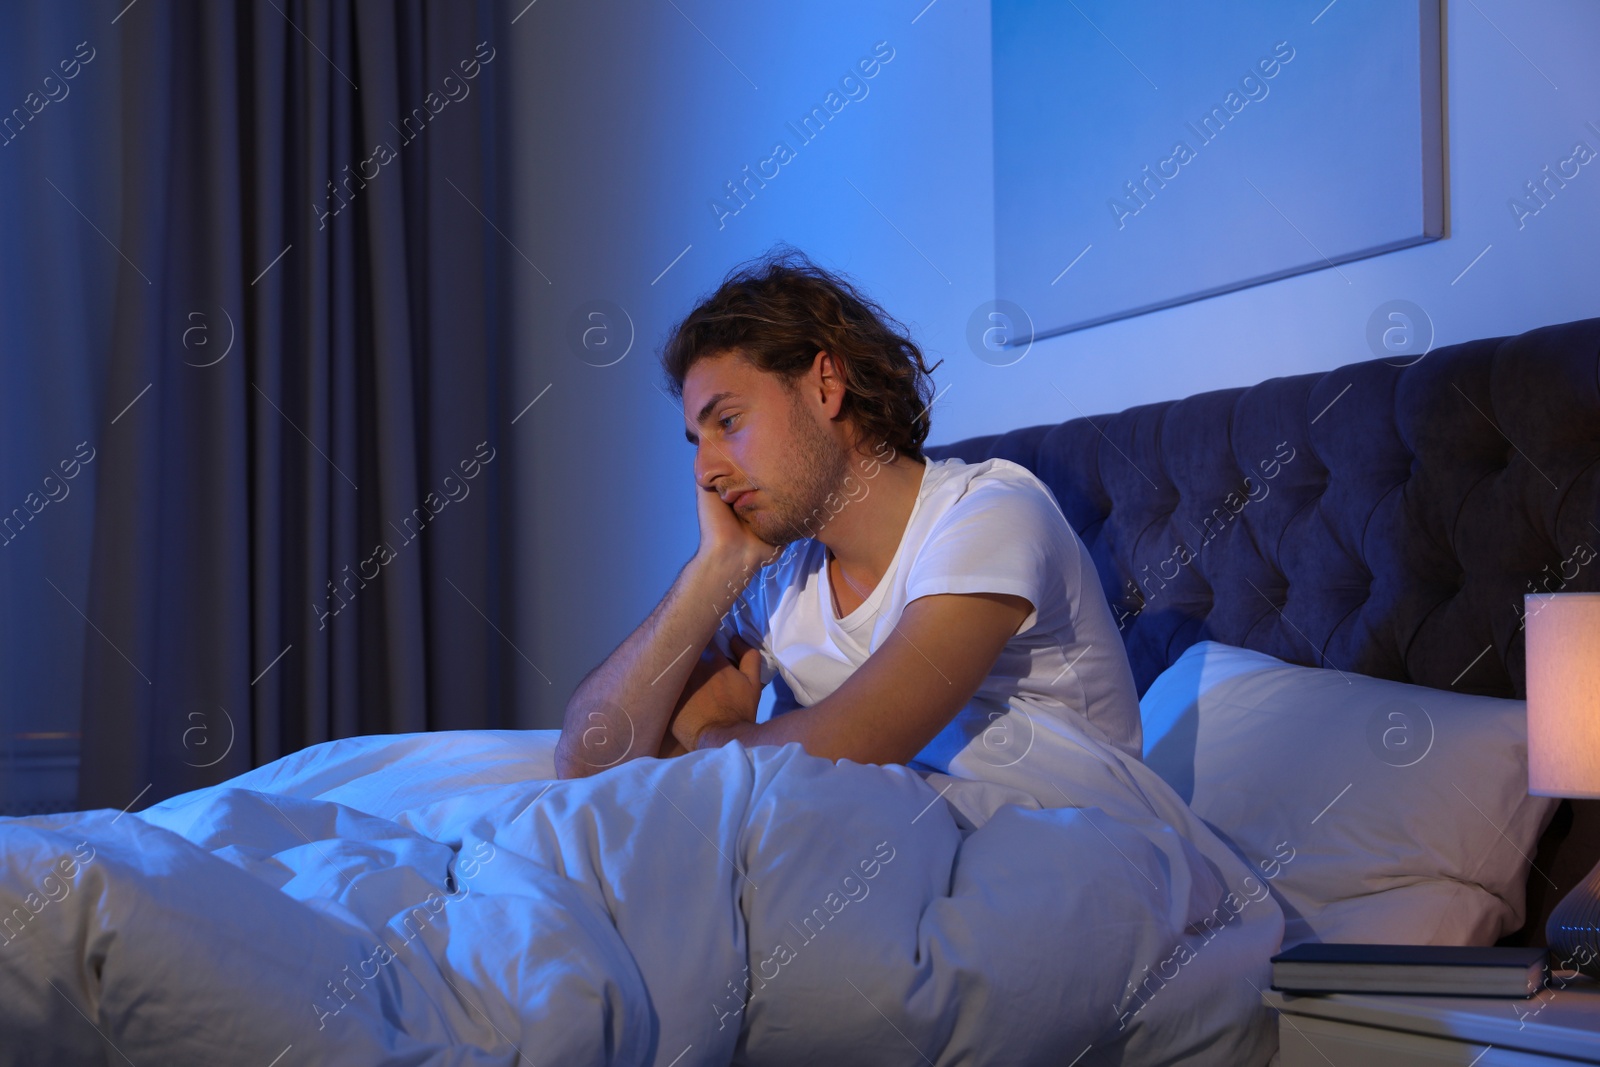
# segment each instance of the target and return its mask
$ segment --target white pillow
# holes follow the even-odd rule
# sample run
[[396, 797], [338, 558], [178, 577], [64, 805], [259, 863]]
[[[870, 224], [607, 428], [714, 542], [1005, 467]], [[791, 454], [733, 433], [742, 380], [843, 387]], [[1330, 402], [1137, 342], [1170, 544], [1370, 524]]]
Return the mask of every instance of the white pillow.
[[1490, 944], [1523, 924], [1525, 885], [1537, 841], [1558, 801], [1527, 794], [1526, 703], [1454, 693], [1331, 670], [1293, 666], [1268, 655], [1212, 642], [1195, 644], [1157, 678], [1141, 702], [1147, 761], [1244, 860], [1266, 873], [1286, 916], [1285, 947], [1307, 940], [1413, 944]]

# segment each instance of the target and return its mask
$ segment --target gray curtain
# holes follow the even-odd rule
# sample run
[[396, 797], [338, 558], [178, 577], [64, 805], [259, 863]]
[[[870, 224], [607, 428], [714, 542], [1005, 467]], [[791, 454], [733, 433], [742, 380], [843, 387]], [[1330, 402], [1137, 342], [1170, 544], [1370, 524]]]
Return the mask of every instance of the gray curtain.
[[508, 547], [510, 464], [499, 285], [504, 223], [496, 181], [497, 85], [504, 71], [488, 2], [425, 3], [415, 0], [241, 0], [237, 3], [142, 1], [120, 14], [120, 146], [107, 146], [106, 179], [120, 185], [119, 263], [96, 457], [97, 495], [85, 617], [95, 629], [86, 642], [79, 805], [136, 809], [328, 739], [368, 733], [511, 726]]

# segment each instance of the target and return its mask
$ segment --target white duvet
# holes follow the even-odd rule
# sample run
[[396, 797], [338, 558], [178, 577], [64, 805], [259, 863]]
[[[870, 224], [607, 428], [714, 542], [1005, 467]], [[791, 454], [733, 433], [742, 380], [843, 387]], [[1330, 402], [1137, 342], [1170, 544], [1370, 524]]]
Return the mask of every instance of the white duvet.
[[553, 781], [552, 732], [480, 731], [352, 738], [313, 747], [218, 785], [127, 814], [106, 810], [0, 821], [0, 1063], [242, 1064], [271, 1067], [323, 1064], [928, 1064], [1265, 1063], [1277, 1042], [1260, 994], [1284, 921], [1263, 880], [1222, 846], [1150, 770], [1091, 742], [1052, 755], [1050, 796], [890, 767], [824, 762], [797, 747], [718, 750], [626, 764], [584, 781]]

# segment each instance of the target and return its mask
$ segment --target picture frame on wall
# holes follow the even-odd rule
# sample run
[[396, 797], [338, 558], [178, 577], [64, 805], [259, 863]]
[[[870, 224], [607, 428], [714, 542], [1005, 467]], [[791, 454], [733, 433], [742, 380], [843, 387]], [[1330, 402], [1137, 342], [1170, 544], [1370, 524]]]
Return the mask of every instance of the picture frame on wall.
[[1159, 0], [1129, 6], [1106, 0], [995, 0], [993, 7], [997, 297], [1026, 321], [1013, 326], [1012, 343], [1064, 333], [1428, 242], [1446, 235], [1440, 0], [1345, 0], [1293, 3], [1243, 0], [1220, 7]]

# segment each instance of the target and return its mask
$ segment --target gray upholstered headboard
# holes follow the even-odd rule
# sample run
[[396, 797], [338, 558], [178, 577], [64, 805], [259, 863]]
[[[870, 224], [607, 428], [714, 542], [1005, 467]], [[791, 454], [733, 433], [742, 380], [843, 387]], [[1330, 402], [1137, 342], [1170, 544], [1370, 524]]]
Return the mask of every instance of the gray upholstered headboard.
[[[1600, 591], [1600, 318], [1440, 348], [1419, 359], [1361, 361], [1324, 373], [1301, 375], [929, 448], [930, 457], [1007, 458], [1030, 468], [1048, 485], [1090, 551], [1121, 627], [1140, 693], [1192, 643], [1210, 638], [1290, 660], [1446, 689], [1507, 697], [1523, 695], [1522, 603], [1526, 591]], [[1589, 842], [1584, 824], [1598, 814], [1592, 801], [1561, 811], [1534, 860], [1565, 889], [1600, 856], [1600, 834]], [[1547, 882], [1530, 880], [1531, 919], [1550, 904]]]

